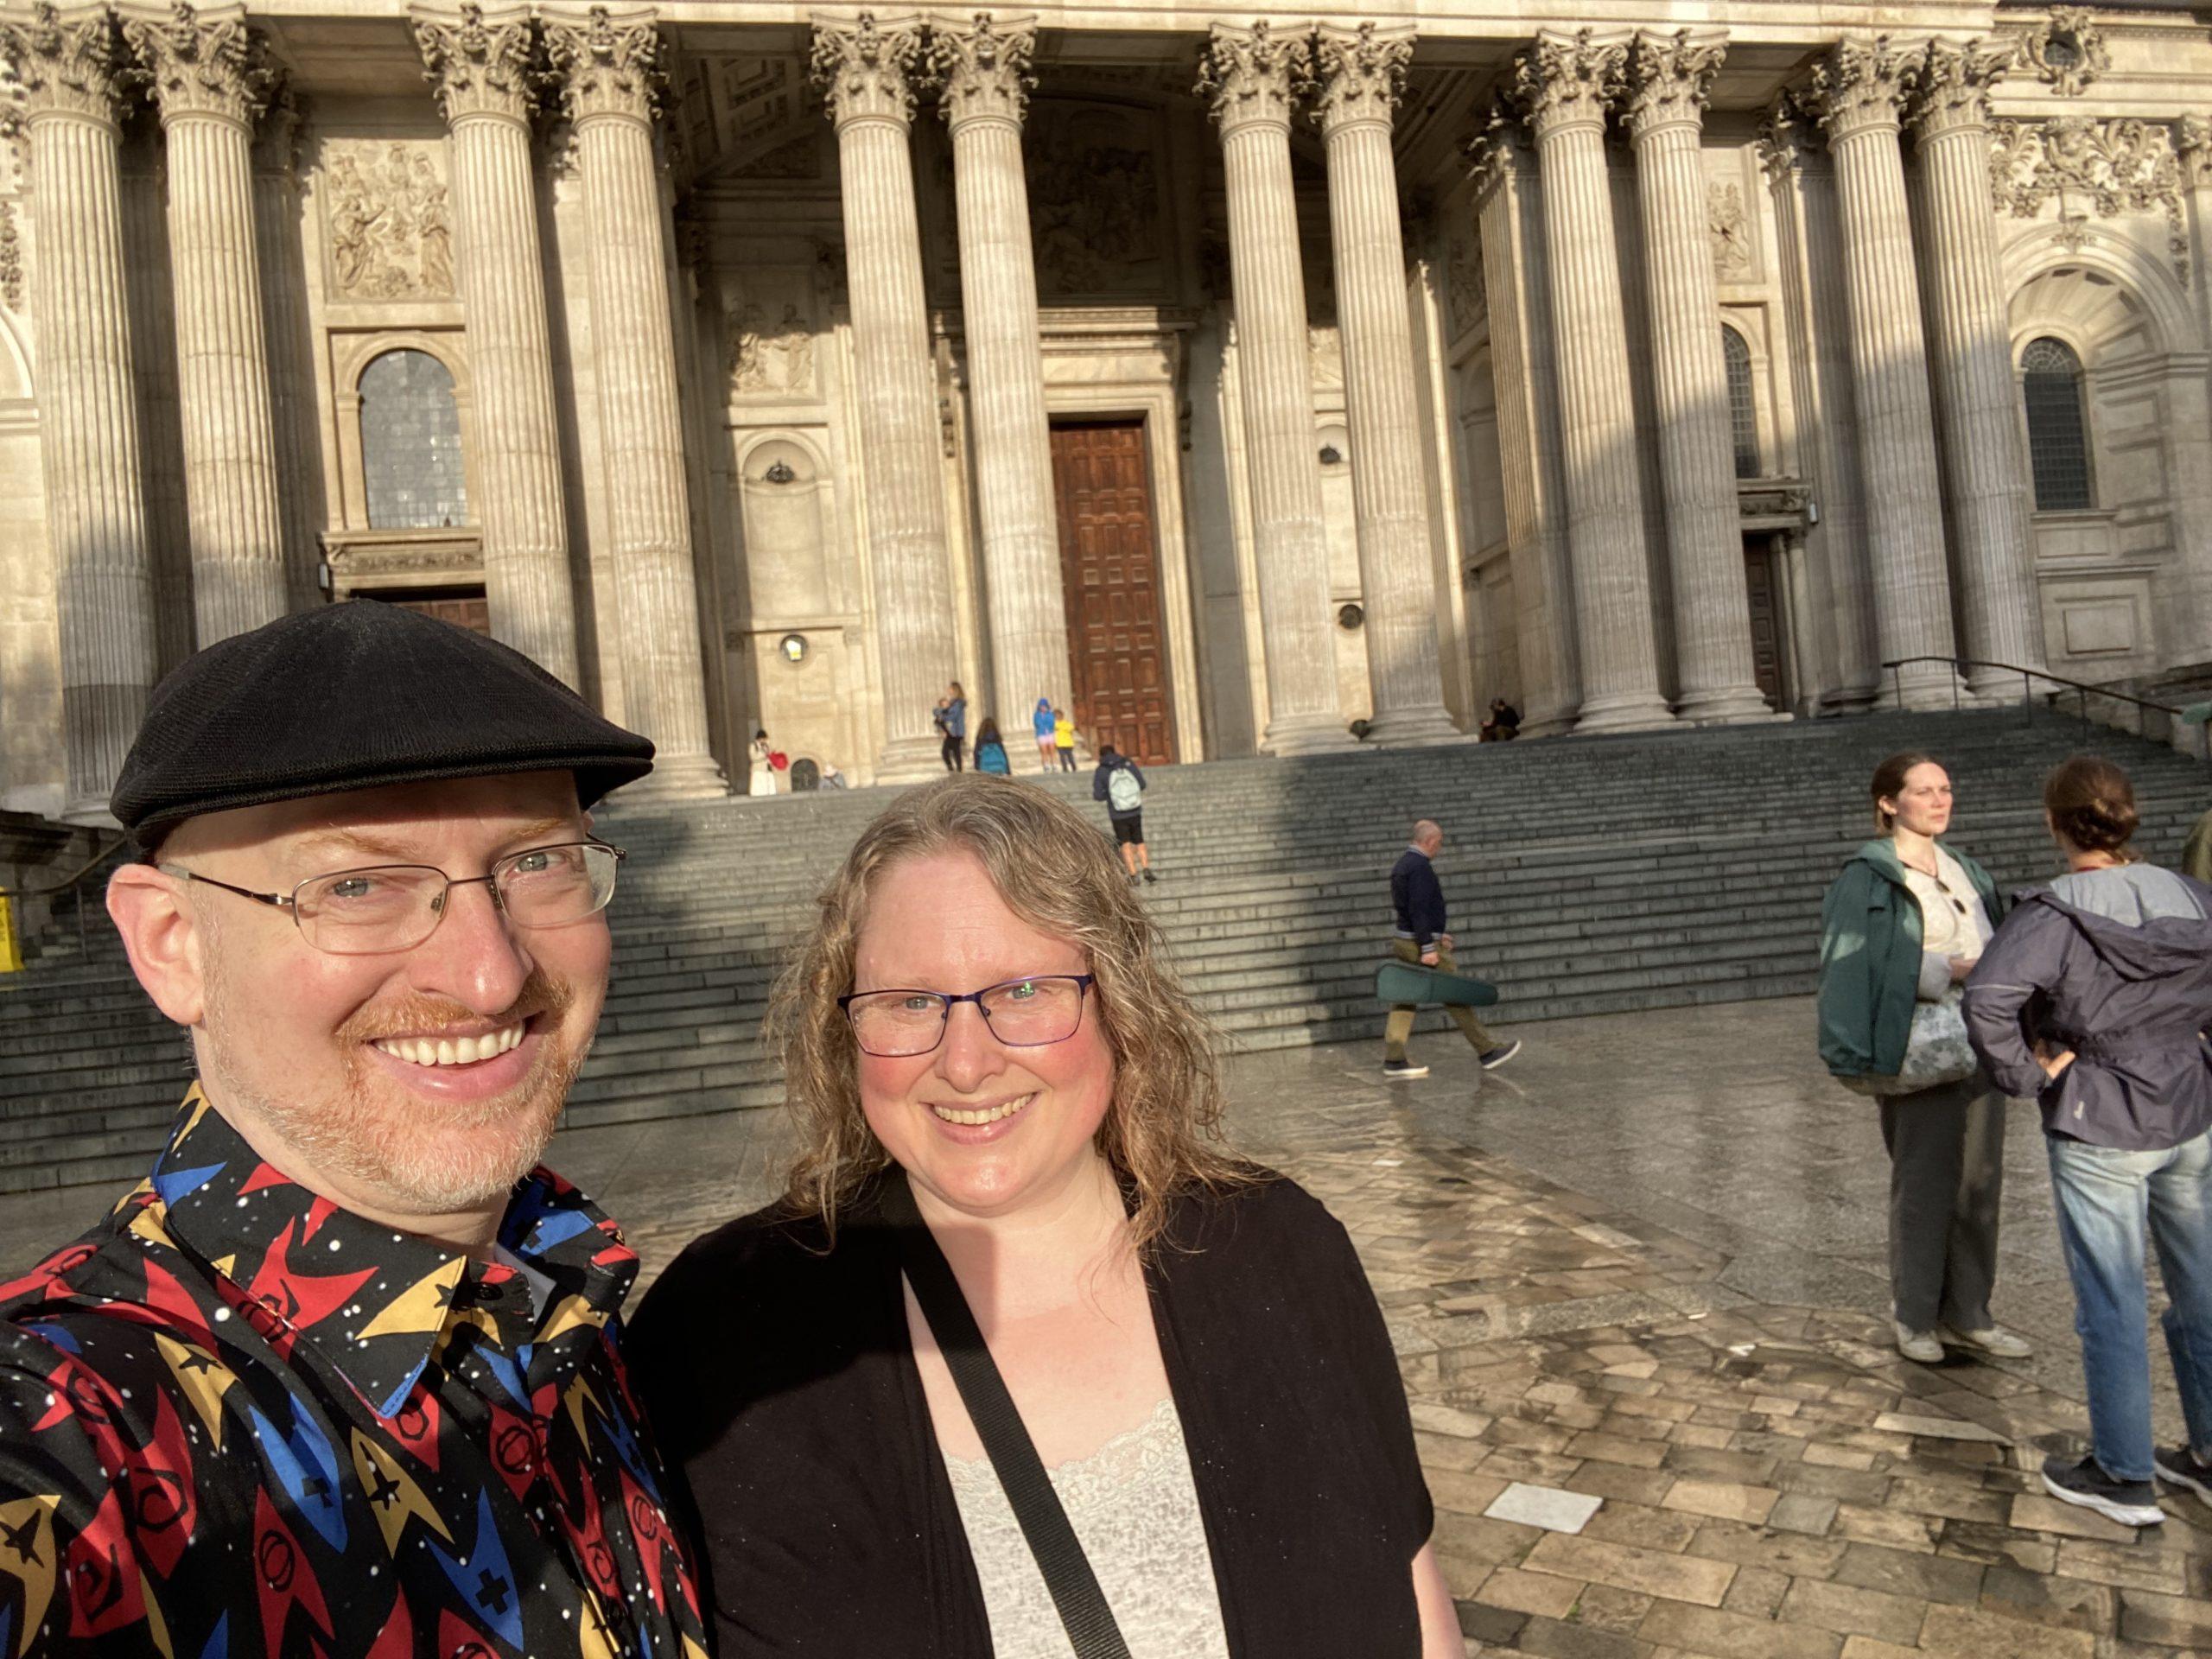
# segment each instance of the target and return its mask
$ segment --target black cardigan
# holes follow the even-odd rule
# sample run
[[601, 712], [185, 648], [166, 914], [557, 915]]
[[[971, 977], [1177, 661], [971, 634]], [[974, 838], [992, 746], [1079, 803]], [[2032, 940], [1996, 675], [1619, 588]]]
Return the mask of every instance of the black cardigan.
[[[685, 1481], [721, 1659], [793, 1654], [849, 1659], [982, 1659], [992, 1653], [987, 1611], [911, 1349], [894, 1241], [863, 1205], [840, 1224], [835, 1249], [824, 1253], [821, 1225], [765, 1210], [696, 1240], [653, 1286], [623, 1344], [658, 1441]], [[1147, 1280], [1166, 1370], [1184, 1429], [1232, 1655], [1240, 1659], [1418, 1659], [1421, 1640], [1409, 1568], [1433, 1522], [1404, 1392], [1378, 1306], [1343, 1227], [1295, 1183], [1277, 1178], [1225, 1198], [1179, 1199]]]

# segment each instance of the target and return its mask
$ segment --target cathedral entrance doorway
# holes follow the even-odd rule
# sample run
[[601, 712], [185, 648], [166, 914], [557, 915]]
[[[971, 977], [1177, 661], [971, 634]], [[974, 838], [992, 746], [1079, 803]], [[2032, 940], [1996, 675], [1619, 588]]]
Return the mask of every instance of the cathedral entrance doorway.
[[377, 594], [374, 597], [445, 620], [487, 636], [491, 634], [487, 601], [481, 588], [415, 592], [386, 592]]
[[1050, 434], [1076, 726], [1093, 747], [1110, 745], [1142, 765], [1171, 764], [1176, 760], [1176, 734], [1166, 669], [1166, 649], [1145, 423], [1141, 418], [1054, 422]]
[[1786, 629], [1781, 590], [1781, 564], [1777, 550], [1778, 537], [1758, 532], [1745, 537], [1745, 575], [1756, 683], [1770, 708], [1783, 713], [1790, 708], [1785, 649]]

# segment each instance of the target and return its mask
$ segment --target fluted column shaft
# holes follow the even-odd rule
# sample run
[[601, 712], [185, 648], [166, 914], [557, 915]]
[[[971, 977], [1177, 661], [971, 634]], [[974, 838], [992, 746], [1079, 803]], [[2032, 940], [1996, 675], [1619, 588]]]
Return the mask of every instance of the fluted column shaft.
[[520, 14], [486, 25], [480, 16], [453, 24], [418, 20], [416, 37], [448, 124], [455, 229], [455, 275], [468, 331], [478, 518], [492, 632], [574, 688], [582, 682], [531, 134], [531, 25]]
[[[2030, 516], [2030, 482], [2010, 347], [2010, 325], [1999, 264], [1998, 233], [1989, 177], [1987, 92], [2004, 73], [2010, 54], [1989, 44], [1937, 41], [1929, 44], [1914, 113], [1927, 204], [1929, 311], [1965, 642], [1967, 658], [2040, 669], [2045, 657]], [[2010, 692], [2018, 679], [2001, 669], [1968, 668], [1967, 684], [1979, 694]]]
[[1069, 701], [1070, 663], [1021, 129], [1033, 35], [1025, 27], [1001, 31], [981, 16], [963, 33], [940, 32], [934, 39], [933, 64], [944, 83], [942, 105], [952, 141], [969, 397], [995, 705], [1001, 718], [1018, 720], [1042, 696], [1064, 708]]
[[300, 265], [299, 201], [294, 155], [299, 111], [286, 98], [265, 115], [255, 158], [255, 222], [258, 265], [272, 280], [264, 292], [271, 420], [278, 463], [288, 610], [299, 610], [321, 603], [315, 479], [321, 463], [306, 341]]
[[1701, 115], [1710, 82], [1726, 51], [1723, 38], [1682, 30], [1675, 35], [1640, 35], [1630, 57], [1631, 93], [1628, 110], [1643, 220], [1659, 445], [1671, 567], [1681, 717], [1708, 723], [1766, 718], [1772, 713], [1757, 684], [1733, 458], [1733, 439], [1716, 285], [1710, 256], [1707, 186], [1700, 147]]
[[713, 794], [727, 789], [709, 751], [703, 667], [661, 194], [652, 121], [660, 73], [660, 37], [650, 20], [614, 24], [596, 10], [588, 25], [549, 29], [551, 57], [562, 73], [585, 198], [594, 339], [612, 347], [600, 353], [598, 379], [607, 515], [621, 640], [626, 715], [656, 746], [655, 770], [641, 794]]
[[817, 20], [814, 38], [814, 72], [824, 88], [836, 130], [860, 436], [868, 473], [867, 530], [886, 741], [876, 771], [880, 780], [906, 781], [929, 777], [939, 768], [939, 741], [930, 719], [937, 700], [957, 671], [935, 380], [923, 279], [909, 135], [921, 30], [910, 20], [880, 29], [866, 16], [855, 25]]
[[1459, 735], [1443, 704], [1437, 639], [1435, 579], [1391, 130], [1414, 40], [1409, 31], [1385, 35], [1368, 23], [1355, 30], [1324, 29], [1318, 36], [1320, 81], [1314, 115], [1325, 135], [1338, 310], [1344, 359], [1352, 482], [1372, 708], [1369, 739], [1388, 743], [1446, 741]]
[[[1851, 326], [1853, 375], [1866, 479], [1866, 512], [1878, 643], [1884, 661], [1917, 656], [1950, 658], [1955, 651], [1917, 276], [1899, 143], [1899, 102], [1909, 65], [1885, 40], [1840, 44], [1815, 73], [1812, 101], [1827, 129], [1835, 169]], [[1908, 706], [1936, 706], [1950, 701], [1954, 675], [1941, 664], [1922, 664], [1899, 671], [1898, 688]]]
[[1211, 98], [1223, 146], [1237, 362], [1270, 713], [1263, 746], [1279, 755], [1338, 747], [1351, 741], [1338, 703], [1330, 611], [1329, 571], [1309, 357], [1308, 324], [1289, 143], [1293, 87], [1306, 57], [1302, 41], [1275, 38], [1264, 22], [1247, 30], [1216, 24], [1203, 63], [1198, 91]]
[[1516, 65], [1517, 83], [1536, 138], [1541, 180], [1549, 286], [1560, 376], [1565, 476], [1584, 696], [1577, 731], [1646, 728], [1673, 719], [1660, 690], [1634, 429], [1636, 424], [1618, 258], [1614, 243], [1605, 134], [1605, 110], [1620, 85], [1627, 45], [1585, 29], [1572, 36], [1546, 32]]
[[54, 567], [60, 636], [66, 814], [74, 819], [101, 816], [157, 676], [152, 576], [146, 533], [119, 197], [115, 52], [112, 23], [98, 15], [69, 23], [49, 18], [0, 31], [0, 41], [27, 104], [31, 201], [35, 250], [31, 272], [46, 520]]
[[202, 647], [285, 614], [289, 601], [285, 535], [254, 216], [251, 131], [274, 87], [276, 79], [259, 40], [237, 13], [204, 20], [181, 6], [168, 22], [130, 22], [125, 29], [151, 80], [167, 145], [169, 224], [182, 436], [197, 641]]

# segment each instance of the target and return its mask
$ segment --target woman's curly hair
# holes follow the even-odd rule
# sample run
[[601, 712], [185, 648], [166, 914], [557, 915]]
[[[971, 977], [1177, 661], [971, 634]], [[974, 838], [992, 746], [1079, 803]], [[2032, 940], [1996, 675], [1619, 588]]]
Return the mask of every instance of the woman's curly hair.
[[816, 924], [773, 990], [766, 1027], [769, 1044], [780, 1053], [798, 1146], [784, 1198], [788, 1211], [819, 1217], [833, 1236], [838, 1213], [891, 1160], [861, 1110], [855, 1035], [836, 999], [853, 989], [857, 944], [877, 882], [902, 861], [963, 851], [979, 860], [1009, 909], [1039, 931], [1077, 944], [1094, 979], [1090, 998], [1115, 1058], [1114, 1096], [1096, 1135], [1097, 1148], [1135, 1195], [1132, 1237], [1141, 1252], [1160, 1237], [1170, 1198], [1192, 1191], [1223, 1192], [1254, 1180], [1259, 1172], [1226, 1150], [1219, 1131], [1224, 1100], [1213, 1033], [1167, 962], [1165, 944], [1103, 836], [1073, 808], [1044, 791], [998, 777], [964, 773], [906, 792], [868, 826], [818, 899]]

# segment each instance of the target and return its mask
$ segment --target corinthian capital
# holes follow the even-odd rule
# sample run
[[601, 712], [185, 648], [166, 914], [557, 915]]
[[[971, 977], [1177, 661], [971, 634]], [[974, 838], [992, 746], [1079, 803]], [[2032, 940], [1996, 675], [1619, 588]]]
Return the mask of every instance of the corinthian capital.
[[1897, 127], [1901, 105], [1910, 92], [1925, 54], [1914, 46], [1897, 44], [1887, 35], [1866, 38], [1848, 38], [1838, 43], [1814, 71], [1807, 87], [1808, 105], [1831, 137], [1846, 137], [1864, 130]]
[[1479, 199], [1484, 199], [1503, 185], [1517, 167], [1524, 163], [1528, 153], [1527, 130], [1506, 99], [1495, 97], [1476, 122], [1475, 130], [1461, 147]]
[[1325, 24], [1317, 29], [1313, 41], [1314, 99], [1313, 118], [1325, 132], [1366, 122], [1389, 128], [1402, 97], [1415, 38], [1412, 29], [1382, 30], [1371, 22], [1360, 23], [1355, 30]]
[[1277, 36], [1264, 19], [1247, 28], [1215, 22], [1201, 57], [1195, 92], [1210, 99], [1213, 116], [1224, 132], [1252, 124], [1289, 124], [1294, 102], [1310, 84], [1311, 56], [1306, 40], [1296, 35]]
[[124, 34], [151, 86], [164, 123], [194, 116], [223, 118], [251, 126], [273, 97], [282, 77], [267, 52], [265, 37], [248, 26], [241, 6], [203, 15], [186, 0], [178, 0], [166, 21], [127, 17]]
[[1700, 127], [1713, 80], [1727, 53], [1726, 35], [1716, 31], [1700, 31], [1685, 28], [1673, 34], [1640, 31], [1630, 50], [1626, 68], [1627, 98], [1624, 115], [1635, 137], [1675, 124]]
[[2012, 51], [1986, 40], [1960, 41], [1938, 39], [1929, 41], [1912, 92], [1911, 115], [1919, 135], [1924, 139], [1961, 129], [1986, 127], [1989, 117], [1989, 94], [2011, 66]]
[[488, 116], [526, 121], [536, 100], [531, 75], [536, 37], [526, 10], [517, 9], [488, 21], [480, 5], [469, 3], [450, 16], [418, 12], [412, 23], [415, 41], [442, 113], [449, 125], [471, 116]]
[[1809, 116], [1799, 94], [1787, 89], [1775, 98], [1761, 118], [1756, 146], [1758, 158], [1770, 185], [1782, 185], [1792, 173], [1812, 164], [1819, 154], [1819, 134], [1815, 119]]
[[658, 110], [665, 83], [664, 44], [650, 7], [626, 11], [619, 21], [606, 5], [594, 5], [582, 24], [549, 21], [543, 25], [549, 60], [556, 72], [565, 114], [575, 124], [597, 118], [619, 117], [650, 124]]
[[92, 119], [111, 126], [118, 125], [121, 99], [120, 83], [126, 65], [112, 15], [102, 5], [64, 15], [49, 3], [35, 6], [27, 22], [0, 24], [0, 51], [21, 92], [23, 112], [34, 120], [46, 114], [64, 114]]
[[1603, 124], [1606, 111], [1623, 88], [1629, 47], [1624, 35], [1584, 28], [1570, 34], [1552, 29], [1540, 32], [1533, 47], [1516, 55], [1512, 70], [1512, 89], [1539, 139], [1569, 125]]
[[817, 16], [812, 29], [811, 72], [837, 126], [864, 119], [890, 120], [903, 124], [911, 122], [914, 108], [917, 72], [922, 62], [925, 27], [918, 18], [903, 16], [883, 21], [872, 12], [862, 12], [855, 22]]
[[928, 60], [931, 71], [942, 86], [940, 109], [949, 125], [956, 129], [972, 120], [996, 118], [1020, 125], [1034, 78], [1029, 70], [1034, 46], [1033, 17], [1026, 16], [995, 24], [988, 13], [977, 13], [968, 29], [933, 28], [928, 36]]

